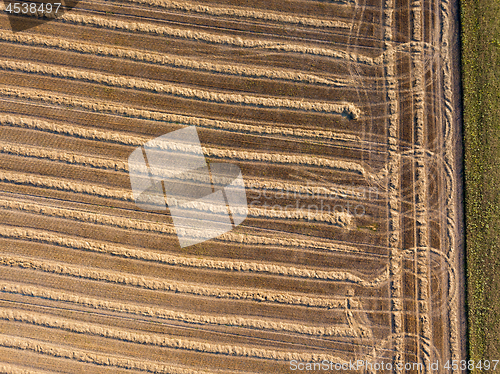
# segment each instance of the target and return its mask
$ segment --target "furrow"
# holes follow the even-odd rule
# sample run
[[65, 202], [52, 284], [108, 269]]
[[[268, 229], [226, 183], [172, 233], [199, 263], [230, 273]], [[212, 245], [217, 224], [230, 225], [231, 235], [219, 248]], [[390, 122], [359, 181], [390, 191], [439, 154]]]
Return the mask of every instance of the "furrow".
[[77, 165], [108, 170], [114, 170], [124, 172], [128, 172], [128, 166], [126, 162], [118, 161], [113, 161], [112, 159], [106, 158], [90, 157], [78, 154], [46, 149], [47, 148], [20, 145], [16, 145], [13, 143], [0, 142], [0, 153], [3, 153], [12, 155], [39, 159], [43, 159]]
[[100, 100], [85, 100], [77, 97], [56, 93], [46, 93], [40, 90], [35, 90], [27, 88], [19, 89], [14, 89], [8, 86], [0, 85], [0, 94], [21, 99], [34, 100], [57, 105], [71, 106], [98, 113], [103, 113], [140, 119], [172, 123], [182, 123], [188, 125], [232, 131], [246, 131], [258, 134], [277, 134], [285, 136], [293, 136], [297, 137], [304, 136], [311, 138], [320, 135], [323, 139], [342, 140], [350, 141], [351, 139], [349, 135], [337, 137], [337, 134], [327, 131], [306, 130], [276, 127], [247, 125], [226, 121], [211, 120], [204, 118], [171, 114], [157, 111], [153, 111], [138, 109], [131, 107], [114, 104], [116, 103]]
[[[128, 357], [112, 355], [105, 355], [86, 350], [64, 348], [58, 345], [32, 339], [23, 338], [0, 334], [0, 346], [23, 351], [28, 351], [39, 354], [52, 357], [66, 359], [89, 364], [98, 365], [104, 367], [113, 367], [131, 370], [136, 370], [156, 374], [211, 374], [210, 372], [197, 370], [193, 368], [184, 368], [167, 364], [159, 364], [146, 360], [138, 360]], [[33, 372], [38, 374], [43, 372]]]
[[[189, 324], [226, 326], [282, 332], [289, 332], [308, 335], [319, 336], [352, 337], [359, 337], [361, 332], [369, 335], [369, 330], [363, 326], [356, 326], [356, 328], [348, 326], [312, 326], [305, 324], [301, 324], [285, 322], [278, 322], [266, 319], [254, 319], [236, 316], [223, 316], [203, 315], [149, 306], [140, 305], [129, 303], [121, 303], [112, 301], [108, 299], [100, 299], [87, 297], [83, 297], [77, 294], [55, 291], [46, 288], [29, 286], [0, 282], [0, 292], [15, 294], [26, 296], [41, 298], [53, 301], [58, 301], [67, 302], [95, 309], [152, 317], [167, 320], [178, 321]], [[343, 307], [347, 308], [347, 298], [343, 302]]]
[[366, 189], [353, 187], [351, 188], [345, 188], [334, 185], [329, 185], [328, 187], [290, 183], [286, 182], [279, 182], [266, 180], [250, 179], [245, 179], [246, 188], [256, 190], [261, 195], [272, 190], [277, 195], [284, 194], [286, 197], [291, 195], [295, 198], [300, 197], [320, 197], [362, 199], [366, 198], [366, 192], [375, 194], [376, 190], [368, 188]]
[[353, 25], [350, 23], [339, 21], [307, 17], [300, 17], [289, 14], [269, 11], [264, 11], [246, 8], [237, 7], [220, 7], [212, 6], [191, 2], [183, 2], [164, 0], [124, 0], [133, 4], [140, 4], [157, 7], [165, 9], [169, 9], [187, 12], [199, 13], [204, 15], [248, 18], [257, 20], [268, 21], [321, 28], [341, 28], [351, 30]]
[[[65, 264], [60, 262], [35, 260], [27, 257], [15, 256], [0, 254], [0, 265], [28, 269], [66, 276], [80, 278], [129, 286], [150, 290], [168, 292], [221, 299], [272, 303], [331, 309], [337, 307], [340, 301], [323, 298], [317, 298], [287, 293], [280, 293], [261, 290], [205, 286], [191, 283], [171, 281], [165, 281], [154, 278], [113, 271]], [[345, 282], [371, 288], [376, 287], [387, 281], [387, 272], [377, 280], [369, 282], [345, 272], [339, 272], [339, 282]]]
[[74, 333], [96, 336], [128, 342], [141, 344], [199, 352], [230, 356], [235, 356], [261, 359], [287, 361], [300, 357], [303, 360], [313, 360], [317, 357], [320, 361], [337, 359], [334, 356], [326, 354], [290, 352], [279, 350], [273, 350], [262, 348], [254, 348], [243, 346], [224, 344], [216, 344], [200, 341], [177, 338], [171, 338], [158, 334], [143, 334], [121, 329], [107, 327], [93, 323], [79, 322], [69, 319], [58, 317], [50, 317], [43, 314], [0, 308], [0, 319], [19, 322], [67, 331]]
[[[0, 142], [0, 153], [5, 153], [18, 156], [46, 159], [53, 161], [57, 161], [87, 167], [91, 167], [124, 172], [128, 173], [128, 166], [126, 163], [109, 159], [97, 158], [57, 151], [51, 151], [36, 147], [27, 147], [11, 145], [7, 143]], [[256, 207], [250, 207], [246, 208], [236, 208], [232, 210], [243, 215], [245, 214], [250, 217], [272, 219], [278, 218], [283, 219], [306, 220], [327, 223], [342, 228], [349, 229], [353, 224], [353, 218], [352, 214], [345, 212], [316, 212], [309, 209], [289, 209], [287, 206], [282, 209], [271, 209]], [[197, 201], [185, 200], [170, 197], [167, 204], [171, 207], [177, 206], [201, 212], [223, 213], [227, 212], [227, 207], [216, 204]]]
[[[247, 210], [247, 216], [256, 218], [277, 219], [275, 218], [282, 219], [307, 220], [308, 222], [313, 221], [326, 223], [335, 226], [346, 229], [352, 229], [354, 225], [354, 218], [352, 214], [345, 212], [328, 212], [320, 213], [314, 212], [310, 209], [287, 209], [286, 207], [282, 209], [268, 209], [249, 207]], [[214, 211], [207, 203], [207, 207], [203, 210], [210, 211]], [[193, 208], [198, 205], [193, 203]]]
[[[279, 276], [329, 281], [344, 281], [368, 287], [376, 287], [387, 280], [387, 270], [378, 277], [370, 281], [363, 279], [348, 272], [334, 271], [326, 271], [296, 267], [243, 261], [232, 261], [201, 259], [191, 257], [170, 255], [134, 249], [95, 241], [88, 239], [83, 240], [32, 229], [16, 228], [0, 225], [0, 236], [5, 238], [27, 240], [98, 253], [104, 253], [125, 258], [130, 258], [161, 263], [173, 266], [197, 268], [201, 269], [257, 273]], [[333, 308], [337, 305], [330, 301], [322, 306]]]
[[[384, 30], [384, 48], [386, 52], [383, 56], [385, 67], [385, 84], [387, 88], [388, 112], [387, 124], [388, 166], [387, 190], [388, 194], [388, 218], [389, 222], [388, 243], [390, 251], [389, 269], [390, 273], [391, 319], [391, 333], [396, 336], [404, 336], [403, 269], [403, 263], [401, 251], [401, 204], [401, 155], [399, 149], [400, 128], [399, 121], [400, 121], [397, 72], [395, 51], [393, 47], [393, 24], [395, 20], [395, 0], [384, 0], [384, 12], [383, 16]], [[394, 364], [404, 365], [405, 353], [405, 341], [401, 338], [394, 341]], [[402, 373], [401, 365], [394, 372]]]
[[[451, 62], [453, 57], [453, 43], [448, 43], [455, 29], [453, 13], [454, 5], [448, 0], [443, 0], [440, 7], [442, 41], [441, 52], [442, 59], [444, 112], [442, 121], [444, 125], [444, 142], [445, 176], [447, 172], [447, 166], [450, 166], [450, 171], [454, 171], [456, 163], [455, 157], [456, 147], [456, 137], [460, 132], [455, 124], [457, 116], [455, 102], [456, 95], [453, 88], [454, 75]], [[463, 242], [457, 239], [463, 235], [456, 224], [459, 214], [457, 214], [457, 192], [458, 188], [457, 183], [461, 183], [460, 178], [456, 178], [455, 173], [450, 173], [449, 182], [445, 182], [447, 192], [445, 199], [446, 220], [445, 225], [446, 234], [449, 239], [446, 250], [451, 258], [453, 258], [457, 268], [463, 266], [461, 258], [463, 254]], [[449, 305], [449, 315], [450, 355], [452, 360], [459, 361], [462, 355], [463, 327], [459, 310], [465, 306], [459, 299], [457, 291], [451, 297]], [[458, 282], [455, 282], [455, 291], [458, 287]], [[449, 180], [445, 177], [445, 181]]]
[[[180, 123], [205, 128], [235, 132], [262, 135], [279, 135], [287, 138], [291, 137], [298, 138], [318, 139], [334, 141], [341, 141], [357, 143], [361, 142], [359, 136], [322, 130], [311, 130], [295, 128], [290, 128], [278, 126], [258, 126], [226, 121], [213, 120], [197, 117], [193, 117], [157, 112], [150, 112], [155, 118], [150, 119], [171, 123]], [[100, 140], [127, 145], [142, 145], [145, 141], [150, 140], [148, 137], [135, 136], [127, 135], [121, 132], [93, 130], [90, 130], [84, 127], [68, 124], [60, 125], [55, 123], [22, 116], [7, 114], [9, 115], [0, 114], [0, 124], [74, 136], [94, 140]], [[11, 96], [14, 94], [6, 90], [5, 94]], [[155, 117], [160, 115], [164, 116], [160, 119]]]
[[268, 41], [261, 39], [243, 38], [210, 33], [202, 31], [196, 31], [165, 26], [161, 26], [150, 23], [138, 22], [128, 22], [101, 17], [70, 13], [66, 13], [56, 19], [65, 22], [80, 25], [91, 26], [113, 30], [122, 30], [130, 32], [136, 32], [170, 37], [221, 45], [227, 45], [240, 48], [261, 49], [283, 52], [297, 53], [302, 54], [327, 57], [337, 60], [371, 65], [375, 64], [374, 59], [370, 57], [349, 52], [325, 48], [311, 47], [305, 44], [300, 44], [281, 42]]
[[[333, 362], [346, 363], [343, 359], [327, 354], [290, 352], [233, 345], [215, 344], [182, 339], [167, 338], [162, 335], [153, 335], [139, 334], [123, 330], [106, 328], [95, 324], [74, 322], [70, 320], [60, 320], [31, 313], [6, 312], [0, 316], [12, 320], [59, 329], [71, 332], [102, 337], [129, 342], [204, 353], [279, 361], [289, 361], [294, 360], [308, 362], [327, 360]], [[67, 349], [55, 344], [41, 342], [31, 339], [12, 337], [0, 333], [0, 346], [32, 351], [57, 357], [66, 358], [89, 363], [106, 366], [113, 366], [156, 373], [190, 373], [208, 373], [208, 372], [155, 364], [147, 361], [98, 354], [76, 349]]]
[[298, 110], [308, 112], [316, 112], [349, 116], [354, 119], [358, 119], [361, 114], [361, 110], [351, 103], [342, 103], [332, 104], [327, 102], [296, 100], [285, 98], [271, 97], [273, 98], [245, 94], [225, 93], [213, 91], [191, 88], [177, 84], [170, 84], [154, 82], [115, 75], [104, 74], [52, 65], [5, 60], [0, 60], [0, 69], [39, 75], [45, 75], [55, 77], [82, 81], [129, 89], [142, 90], [170, 95], [184, 98], [221, 104], [242, 105], [272, 109]]
[[[53, 122], [49, 122], [28, 117], [0, 114], [0, 125], [22, 128], [85, 139], [119, 144], [129, 146], [140, 146], [151, 140], [150, 137], [134, 135], [129, 135], [123, 132], [93, 130], [80, 126], [76, 126], [68, 124], [62, 125]], [[248, 188], [262, 190], [281, 192], [294, 194], [294, 197], [298, 196], [322, 196], [326, 197], [331, 196], [345, 198], [364, 198], [366, 191], [361, 189], [351, 188], [349, 189], [338, 186], [331, 186], [327, 187], [319, 186], [305, 186], [302, 184], [296, 184], [284, 182], [278, 182], [245, 178], [245, 182]]]
[[[370, 178], [380, 178], [380, 175], [375, 174], [371, 174], [360, 164], [353, 162], [306, 155], [302, 156], [298, 156], [291, 154], [286, 154], [266, 152], [258, 152], [242, 151], [231, 149], [226, 149], [202, 147], [204, 156], [226, 160], [231, 159], [246, 162], [252, 161], [279, 164], [303, 165], [308, 166], [327, 167], [331, 169], [356, 174]], [[39, 158], [79, 165], [128, 173], [128, 164], [123, 161], [100, 157], [99, 158], [58, 151], [54, 151], [32, 146], [16, 145], [8, 143], [0, 142], [0, 152], [20, 156]], [[174, 144], [177, 150], [183, 150], [187, 153], [191, 153], [192, 147], [188, 145], [183, 147], [178, 144]], [[162, 142], [157, 145], [163, 149], [169, 149], [169, 144]]]
[[[28, 129], [89, 140], [120, 144], [127, 146], [141, 146], [152, 139], [150, 137], [135, 135], [129, 135], [123, 132], [109, 131], [102, 131], [74, 125], [68, 124], [63, 125], [55, 123], [22, 116], [0, 114], [0, 125]], [[283, 182], [279, 182], [264, 180], [251, 179], [245, 178], [245, 181], [248, 188], [263, 190], [281, 191], [282, 192], [293, 193], [294, 197], [298, 195], [323, 196], [331, 196], [345, 198], [349, 197], [354, 198], [364, 198], [367, 190], [352, 188], [349, 189], [338, 186], [331, 186], [327, 187], [319, 186], [313, 186]]]
[[[417, 330], [424, 340], [432, 341], [433, 335], [433, 328], [430, 316], [432, 312], [430, 298], [430, 253], [429, 248], [430, 238], [428, 218], [428, 170], [425, 153], [420, 152], [415, 157], [414, 185], [414, 196], [416, 215], [415, 219], [417, 248], [416, 253], [416, 294], [418, 315]], [[411, 56], [415, 77], [413, 85], [414, 115], [413, 124], [415, 131], [414, 141], [416, 149], [426, 149], [427, 145], [428, 129], [425, 100], [426, 93], [425, 89], [426, 77], [424, 61], [424, 49], [421, 44]], [[418, 43], [422, 41], [424, 32], [422, 27], [423, 19], [423, 5], [421, 0], [413, 0], [411, 4], [412, 18], [412, 40]], [[425, 374], [431, 373], [430, 365], [432, 357], [426, 345], [419, 343], [418, 349], [423, 357], [419, 358], [425, 364]]]
[[235, 159], [243, 161], [252, 161], [270, 163], [304, 165], [311, 166], [326, 167], [335, 170], [354, 173], [369, 178], [378, 178], [378, 176], [370, 174], [364, 167], [359, 164], [354, 162], [328, 159], [323, 157], [309, 156], [298, 156], [291, 154], [283, 154], [279, 153], [238, 151], [229, 149], [203, 148], [203, 151], [206, 156], [227, 159]]
[[[110, 198], [118, 200], [133, 201], [132, 193], [127, 190], [105, 188], [81, 182], [74, 182], [62, 179], [35, 176], [22, 173], [6, 172], [0, 171], [0, 182], [12, 183], [76, 193], [80, 193], [105, 198]], [[231, 232], [220, 235], [216, 240], [251, 245], [272, 245], [313, 249], [318, 249], [339, 252], [354, 252], [359, 253], [360, 249], [346, 245], [311, 240], [278, 238], [234, 233]]]
[[0, 373], [3, 374], [48, 374], [51, 372], [45, 371], [36, 370], [29, 368], [30, 369], [20, 367], [20, 366], [13, 365], [2, 363], [0, 363]]
[[117, 58], [146, 63], [185, 69], [204, 71], [212, 73], [255, 78], [260, 78], [310, 84], [317, 84], [335, 87], [346, 87], [353, 83], [349, 79], [339, 78], [327, 78], [303, 72], [287, 69], [280, 69], [266, 68], [236, 64], [223, 64], [201, 59], [193, 59], [186, 57], [159, 53], [151, 51], [145, 52], [129, 48], [113, 47], [95, 43], [85, 43], [46, 35], [42, 37], [34, 35], [14, 34], [0, 31], [0, 41], [15, 43], [31, 46], [37, 46], [98, 56]]

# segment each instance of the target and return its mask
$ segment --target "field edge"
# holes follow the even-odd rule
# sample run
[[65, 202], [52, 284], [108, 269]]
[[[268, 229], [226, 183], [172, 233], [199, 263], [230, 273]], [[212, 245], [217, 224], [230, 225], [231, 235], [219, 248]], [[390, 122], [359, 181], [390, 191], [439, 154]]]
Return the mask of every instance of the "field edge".
[[491, 4], [483, 0], [471, 2], [461, 0], [460, 5], [461, 18], [462, 82], [463, 98], [465, 209], [465, 233], [467, 264], [466, 275], [467, 279], [468, 355], [471, 360], [499, 359], [500, 355], [500, 344], [498, 340], [500, 333], [500, 274], [494, 270], [500, 265], [499, 237], [500, 221], [500, 198], [496, 192], [500, 183], [500, 173], [494, 169], [494, 161], [500, 159], [500, 98], [498, 94], [500, 87], [500, 27], [497, 22], [500, 15], [500, 6]]

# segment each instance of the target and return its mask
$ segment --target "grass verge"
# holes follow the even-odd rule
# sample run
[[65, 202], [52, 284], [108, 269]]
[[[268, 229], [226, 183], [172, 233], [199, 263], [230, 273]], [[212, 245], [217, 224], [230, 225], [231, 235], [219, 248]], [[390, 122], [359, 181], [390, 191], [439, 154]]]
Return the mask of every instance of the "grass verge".
[[[462, 72], [464, 120], [465, 170], [465, 199], [467, 280], [468, 342], [469, 358], [474, 361], [500, 359], [500, 190], [500, 1], [478, 0], [471, 1], [461, 0], [462, 46]], [[481, 369], [476, 369], [473, 373], [481, 373]]]

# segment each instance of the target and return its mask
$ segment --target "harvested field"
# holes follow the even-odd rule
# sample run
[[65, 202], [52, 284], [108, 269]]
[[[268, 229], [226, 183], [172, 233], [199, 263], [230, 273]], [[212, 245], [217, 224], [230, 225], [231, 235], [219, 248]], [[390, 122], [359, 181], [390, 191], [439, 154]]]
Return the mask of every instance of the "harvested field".
[[[336, 0], [332, 1], [296, 0], [243, 2], [239, 1], [101, 0], [71, 2], [71, 8], [22, 31], [15, 30], [27, 16], [7, 14], [7, 2], [0, 3], [0, 299], [0, 373], [228, 373], [288, 373], [315, 364], [328, 372], [340, 372], [338, 365], [359, 362], [346, 373], [447, 373], [446, 361], [465, 359], [464, 330], [460, 160], [457, 102], [456, 5], [446, 0]], [[209, 169], [226, 162], [240, 167], [248, 207], [218, 206], [201, 199], [188, 204], [199, 217], [208, 212], [229, 215], [233, 229], [196, 245], [180, 246], [181, 230], [170, 211], [143, 209], [137, 204], [129, 156], [155, 138], [194, 125]], [[160, 149], [197, 154], [192, 144], [156, 143]], [[172, 212], [186, 201], [167, 197]], [[179, 189], [204, 180], [194, 174]], [[247, 217], [238, 226], [233, 214]], [[369, 370], [361, 361], [380, 367]]]

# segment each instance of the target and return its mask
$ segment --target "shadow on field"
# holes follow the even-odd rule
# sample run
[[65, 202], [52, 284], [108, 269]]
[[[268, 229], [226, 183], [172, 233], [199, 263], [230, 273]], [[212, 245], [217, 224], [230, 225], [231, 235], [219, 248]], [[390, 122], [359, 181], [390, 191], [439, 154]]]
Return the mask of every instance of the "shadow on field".
[[49, 22], [75, 7], [79, 1], [60, 0], [52, 1], [42, 1], [38, 0], [34, 1], [26, 1], [4, 0], [5, 12], [7, 13], [11, 28], [13, 32], [25, 31], [26, 30], [40, 25]]

